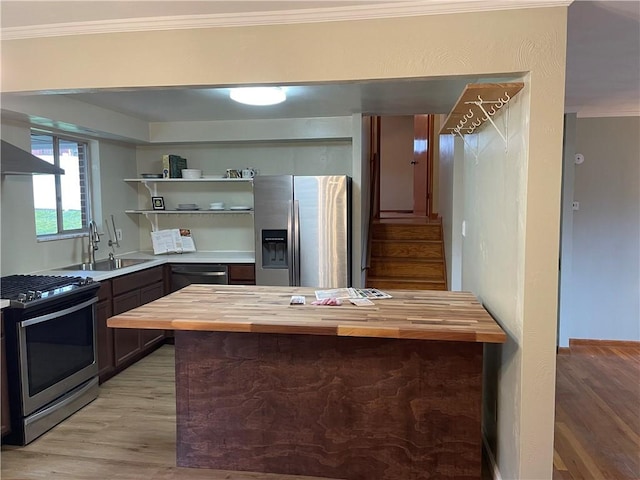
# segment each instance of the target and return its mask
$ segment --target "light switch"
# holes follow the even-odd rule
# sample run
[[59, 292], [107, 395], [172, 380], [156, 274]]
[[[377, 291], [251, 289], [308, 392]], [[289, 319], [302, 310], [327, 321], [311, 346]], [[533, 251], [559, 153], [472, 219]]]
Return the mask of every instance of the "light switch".
[[580, 206], [580, 203], [576, 201], [575, 200], [572, 204], [572, 209], [576, 211], [579, 210]]

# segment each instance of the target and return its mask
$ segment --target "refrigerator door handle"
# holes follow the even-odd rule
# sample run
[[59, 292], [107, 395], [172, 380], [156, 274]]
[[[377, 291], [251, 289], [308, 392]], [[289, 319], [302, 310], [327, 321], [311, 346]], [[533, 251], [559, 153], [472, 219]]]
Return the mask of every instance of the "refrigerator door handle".
[[294, 265], [295, 263], [295, 251], [294, 253], [295, 246], [293, 238], [294, 227], [293, 224], [293, 204], [292, 200], [288, 200], [287, 223], [287, 253], [288, 263], [289, 283], [290, 287], [295, 285]]
[[300, 234], [299, 201], [295, 199], [293, 206], [293, 217], [294, 229], [293, 233], [294, 253], [294, 285], [299, 287], [301, 282], [300, 273]]

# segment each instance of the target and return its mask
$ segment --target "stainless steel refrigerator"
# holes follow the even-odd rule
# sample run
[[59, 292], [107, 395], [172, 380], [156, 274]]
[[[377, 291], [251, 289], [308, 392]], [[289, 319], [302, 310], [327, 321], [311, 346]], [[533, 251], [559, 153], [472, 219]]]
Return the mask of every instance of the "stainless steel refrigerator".
[[255, 176], [254, 181], [254, 211], [256, 254], [256, 285], [266, 285], [304, 286], [320, 288], [335, 288], [351, 286], [351, 179], [347, 176], [306, 176], [279, 175], [275, 176]]

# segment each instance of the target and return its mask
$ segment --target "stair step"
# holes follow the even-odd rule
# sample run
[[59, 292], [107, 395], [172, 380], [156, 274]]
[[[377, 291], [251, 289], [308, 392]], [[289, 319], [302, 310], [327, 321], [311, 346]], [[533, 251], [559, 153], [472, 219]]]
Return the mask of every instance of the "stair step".
[[405, 289], [412, 290], [446, 290], [446, 285], [444, 281], [431, 281], [411, 279], [404, 279], [384, 277], [367, 277], [367, 288], [377, 288], [381, 290]]
[[442, 261], [416, 260], [403, 259], [382, 257], [382, 258], [372, 257], [369, 273], [372, 277], [411, 277], [419, 279], [431, 279], [440, 280], [444, 278], [444, 265]]
[[441, 229], [440, 223], [428, 224], [403, 224], [381, 223], [374, 223], [372, 226], [372, 239], [377, 240], [442, 240]]
[[371, 246], [371, 257], [392, 257], [401, 258], [424, 259], [441, 259], [444, 257], [442, 241], [404, 240], [373, 240]]

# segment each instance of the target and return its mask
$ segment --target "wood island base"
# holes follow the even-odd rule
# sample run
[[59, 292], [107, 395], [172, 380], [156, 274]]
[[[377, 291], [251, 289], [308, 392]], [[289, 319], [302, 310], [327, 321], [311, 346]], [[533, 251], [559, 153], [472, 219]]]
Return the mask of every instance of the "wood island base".
[[176, 336], [177, 466], [315, 476], [353, 480], [454, 478], [459, 479], [481, 479], [481, 377], [483, 344], [478, 342], [346, 337], [338, 336], [191, 331], [176, 330]]

